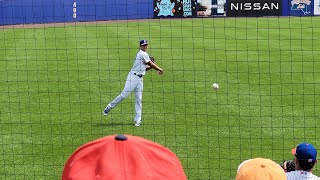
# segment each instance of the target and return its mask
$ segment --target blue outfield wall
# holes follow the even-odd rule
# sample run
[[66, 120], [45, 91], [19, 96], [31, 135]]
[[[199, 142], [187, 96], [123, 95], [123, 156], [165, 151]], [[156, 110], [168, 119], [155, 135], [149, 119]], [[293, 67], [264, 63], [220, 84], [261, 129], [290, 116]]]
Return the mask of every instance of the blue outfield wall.
[[[72, 14], [72, 4], [66, 2], [68, 1], [58, 0], [53, 1], [45, 0], [2, 0], [0, 3], [1, 12], [0, 13], [0, 24], [23, 24], [34, 23], [55, 22], [73, 21]], [[71, 13], [71, 17], [67, 15]]]
[[75, 21], [88, 21], [111, 20], [116, 20], [137, 19], [146, 19], [153, 18], [153, 5], [152, 1], [148, 0], [97, 0], [93, 1], [83, 0], [76, 0], [76, 12], [77, 16]]
[[25, 24], [41, 23], [64, 22], [88, 21], [111, 20], [140, 19], [144, 19], [153, 18], [153, 1], [147, 0], [0, 0], [0, 25]]

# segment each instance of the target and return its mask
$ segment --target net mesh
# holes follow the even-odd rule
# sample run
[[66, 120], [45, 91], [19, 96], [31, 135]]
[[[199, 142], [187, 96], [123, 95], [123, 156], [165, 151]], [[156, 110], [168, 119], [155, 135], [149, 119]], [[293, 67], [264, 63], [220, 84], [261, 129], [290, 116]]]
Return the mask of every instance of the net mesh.
[[[256, 157], [269, 158], [280, 164], [284, 159], [293, 159], [290, 150], [302, 142], [308, 142], [319, 147], [320, 76], [320, 18], [316, 16], [304, 17], [225, 17], [223, 13], [219, 18], [214, 17], [188, 18], [153, 18], [153, 5], [144, 1], [121, 2], [113, 2], [111, 7], [104, 2], [97, 1], [95, 5], [63, 2], [47, 4], [35, 1], [20, 2], [0, 1], [1, 6], [0, 47], [0, 134], [0, 179], [60, 179], [65, 162], [75, 149], [85, 143], [107, 135], [118, 134], [128, 134], [140, 136], [166, 146], [177, 154], [189, 179], [231, 179], [235, 177], [238, 165], [245, 160]], [[133, 93], [119, 104], [106, 116], [101, 115], [103, 110], [123, 89], [128, 72], [139, 49], [140, 39], [147, 39], [150, 44], [147, 52], [156, 58], [156, 63], [165, 70], [163, 76], [158, 76], [155, 70], [148, 71], [144, 79], [142, 124], [139, 128], [133, 125], [135, 97]], [[147, 12], [149, 18], [139, 20], [139, 16], [144, 14], [140, 9], [141, 5], [152, 10]], [[129, 15], [120, 14], [119, 5], [133, 13]], [[46, 15], [44, 10], [48, 7], [53, 7], [53, 16]], [[319, 168], [315, 166], [313, 173], [320, 176]], [[105, 13], [101, 15], [93, 14], [99, 9]], [[211, 85], [216, 82], [220, 89], [216, 90]], [[115, 20], [100, 21], [106, 16]], [[50, 23], [50, 19], [57, 22], [61, 19], [66, 22]], [[81, 11], [88, 12], [86, 16], [81, 16]], [[34, 13], [30, 19], [29, 10]], [[114, 16], [110, 11], [116, 12]]]

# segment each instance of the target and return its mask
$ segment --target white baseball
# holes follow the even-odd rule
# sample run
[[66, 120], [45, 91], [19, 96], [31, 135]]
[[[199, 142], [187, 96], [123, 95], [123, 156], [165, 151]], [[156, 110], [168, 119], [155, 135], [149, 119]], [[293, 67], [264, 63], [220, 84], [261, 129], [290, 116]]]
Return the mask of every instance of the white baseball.
[[220, 88], [219, 87], [218, 83], [213, 83], [212, 87], [214, 87], [212, 88], [216, 90]]

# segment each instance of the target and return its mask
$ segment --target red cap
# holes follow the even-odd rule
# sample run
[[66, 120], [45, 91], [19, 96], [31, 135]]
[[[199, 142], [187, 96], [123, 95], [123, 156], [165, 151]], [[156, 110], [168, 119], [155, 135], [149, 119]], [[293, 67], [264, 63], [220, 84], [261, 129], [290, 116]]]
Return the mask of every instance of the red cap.
[[163, 179], [170, 180], [183, 180], [187, 179], [181, 164], [176, 155], [168, 149], [160, 145], [137, 136], [121, 135], [114, 135], [101, 138], [85, 144], [76, 150], [71, 156], [66, 163], [63, 171], [62, 180], [86, 180], [97, 179], [120, 180], [126, 179], [129, 180], [156, 179], [163, 180]]

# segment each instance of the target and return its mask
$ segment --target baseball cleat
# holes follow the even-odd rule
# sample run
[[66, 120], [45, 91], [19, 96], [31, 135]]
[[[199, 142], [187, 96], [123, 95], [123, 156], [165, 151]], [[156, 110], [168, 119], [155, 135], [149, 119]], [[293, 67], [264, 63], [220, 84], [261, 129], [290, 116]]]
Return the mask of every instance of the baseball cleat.
[[134, 125], [137, 127], [140, 126], [140, 122], [138, 122], [134, 120], [134, 124], [135, 123]]
[[108, 114], [110, 110], [110, 108], [108, 107], [106, 107], [103, 112], [103, 115], [106, 115], [104, 116], [108, 115]]

